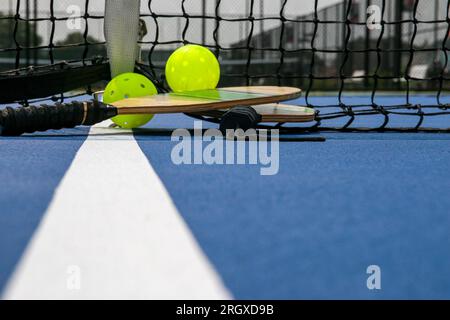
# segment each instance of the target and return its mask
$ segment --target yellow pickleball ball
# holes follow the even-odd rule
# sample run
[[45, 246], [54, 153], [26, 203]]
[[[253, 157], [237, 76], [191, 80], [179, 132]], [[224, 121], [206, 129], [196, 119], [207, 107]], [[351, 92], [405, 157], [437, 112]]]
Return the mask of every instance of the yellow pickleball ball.
[[[112, 79], [108, 84], [105, 89], [103, 97], [103, 102], [107, 104], [115, 102], [119, 100], [130, 98], [154, 95], [158, 93], [156, 88], [152, 82], [144, 76], [136, 73], [124, 73]], [[148, 123], [153, 117], [153, 115], [120, 115], [111, 119], [114, 123], [123, 128], [130, 129], [140, 127]]]
[[173, 92], [181, 92], [198, 90], [215, 89], [219, 83], [220, 75], [220, 66], [218, 61], [214, 54], [207, 48], [197, 45], [186, 45], [175, 50], [168, 60], [166, 65], [165, 72], [167, 82]]

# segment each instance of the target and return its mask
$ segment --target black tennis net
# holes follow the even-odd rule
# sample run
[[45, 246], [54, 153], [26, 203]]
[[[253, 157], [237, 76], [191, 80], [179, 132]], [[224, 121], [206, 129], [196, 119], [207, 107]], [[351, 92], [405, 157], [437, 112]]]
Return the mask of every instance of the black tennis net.
[[[375, 123], [368, 121], [367, 130], [384, 130], [390, 127], [393, 116], [410, 116], [413, 120], [406, 126], [413, 131], [422, 128], [427, 118], [449, 115], [450, 63], [449, 59], [450, 41], [450, 0], [343, 0], [329, 6], [329, 1], [265, 0], [188, 0], [172, 1], [142, 0], [141, 18], [148, 33], [140, 40], [143, 60], [163, 91], [164, 87], [164, 65], [171, 52], [180, 45], [194, 43], [209, 47], [220, 58], [222, 69], [221, 86], [238, 85], [287, 85], [301, 87], [304, 91], [303, 103], [318, 110], [317, 122], [312, 128], [349, 130], [363, 117], [378, 115], [381, 121]], [[85, 63], [93, 58], [106, 55], [103, 27], [103, 13], [104, 1], [74, 0], [9, 0], [0, 6], [0, 71], [25, 67], [58, 63], [62, 61]]]

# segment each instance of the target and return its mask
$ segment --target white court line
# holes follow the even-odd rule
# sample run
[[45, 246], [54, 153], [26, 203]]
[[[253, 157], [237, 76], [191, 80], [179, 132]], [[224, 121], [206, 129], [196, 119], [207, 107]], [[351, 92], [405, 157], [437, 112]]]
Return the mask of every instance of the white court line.
[[[172, 202], [165, 188], [132, 136], [97, 139], [91, 135], [82, 146], [56, 191], [53, 199], [20, 262], [5, 292], [4, 299], [231, 299], [230, 294], [200, 248]], [[105, 133], [103, 129], [92, 127], [90, 134]]]

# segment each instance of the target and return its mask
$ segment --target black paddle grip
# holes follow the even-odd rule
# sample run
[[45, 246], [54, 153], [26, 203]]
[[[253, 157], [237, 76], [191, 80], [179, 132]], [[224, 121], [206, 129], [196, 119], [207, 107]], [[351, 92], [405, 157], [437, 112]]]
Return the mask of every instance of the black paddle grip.
[[52, 129], [57, 130], [64, 128], [72, 128], [79, 125], [92, 125], [117, 115], [117, 109], [106, 105], [97, 101], [91, 101], [89, 102], [74, 102], [63, 104], [33, 106], [29, 106], [17, 108], [8, 107], [0, 111], [0, 135], [5, 136], [18, 136], [24, 133], [32, 133], [38, 131], [44, 131]]

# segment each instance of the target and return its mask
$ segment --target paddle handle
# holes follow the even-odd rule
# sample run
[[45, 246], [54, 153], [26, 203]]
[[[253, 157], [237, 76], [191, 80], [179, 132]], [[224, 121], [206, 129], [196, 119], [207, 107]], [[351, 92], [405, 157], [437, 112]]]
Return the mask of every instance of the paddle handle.
[[38, 131], [57, 130], [65, 128], [72, 128], [81, 125], [92, 125], [113, 117], [117, 115], [117, 108], [109, 106], [97, 101], [92, 101], [88, 102], [72, 102], [64, 104], [33, 106], [29, 106], [17, 108], [8, 107], [0, 111], [0, 135], [5, 136], [18, 136], [25, 133], [32, 133]]

